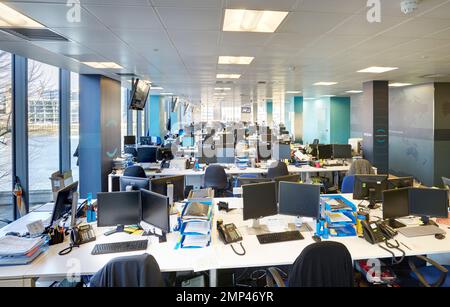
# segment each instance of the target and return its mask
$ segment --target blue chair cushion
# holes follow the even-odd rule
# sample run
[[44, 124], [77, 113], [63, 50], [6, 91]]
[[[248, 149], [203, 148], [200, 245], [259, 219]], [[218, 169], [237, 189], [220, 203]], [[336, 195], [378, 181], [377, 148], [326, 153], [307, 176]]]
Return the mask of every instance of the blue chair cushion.
[[342, 193], [346, 194], [347, 193], [353, 193], [354, 187], [354, 176], [352, 175], [348, 175], [350, 176], [345, 176], [342, 183], [341, 192]]
[[[418, 270], [424, 277], [426, 281], [430, 284], [431, 284], [437, 281], [440, 275], [440, 271], [435, 268], [436, 267], [430, 266], [426, 266], [424, 267], [418, 269]], [[447, 276], [444, 283], [441, 287], [450, 287], [450, 274], [447, 274]], [[412, 278], [413, 278], [418, 281], [418, 279], [415, 273], [411, 272], [410, 274]], [[450, 265], [446, 265], [445, 268], [450, 271]]]

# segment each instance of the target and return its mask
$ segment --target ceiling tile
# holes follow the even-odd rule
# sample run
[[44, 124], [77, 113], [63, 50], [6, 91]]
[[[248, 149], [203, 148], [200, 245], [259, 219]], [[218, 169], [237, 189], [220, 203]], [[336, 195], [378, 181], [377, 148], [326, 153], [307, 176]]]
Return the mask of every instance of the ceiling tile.
[[159, 13], [166, 28], [170, 30], [192, 30], [215, 31], [221, 30], [222, 24], [222, 11], [218, 9], [205, 9], [201, 8], [197, 9], [165, 8], [157, 8], [158, 13]]

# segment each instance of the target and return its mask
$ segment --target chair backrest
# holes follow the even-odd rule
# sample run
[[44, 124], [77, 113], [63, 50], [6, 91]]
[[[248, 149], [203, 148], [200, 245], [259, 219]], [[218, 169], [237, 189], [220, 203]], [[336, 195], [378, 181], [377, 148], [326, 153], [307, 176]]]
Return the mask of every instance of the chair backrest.
[[211, 165], [206, 168], [206, 169], [204, 177], [204, 184], [205, 188], [224, 189], [226, 189], [228, 184], [227, 176], [224, 168], [220, 165]]
[[158, 264], [153, 256], [146, 254], [138, 255], [115, 258], [110, 261], [90, 279], [90, 287], [160, 287], [164, 286], [162, 275]]
[[353, 287], [354, 283], [353, 267], [351, 255], [345, 246], [341, 243], [330, 241], [324, 241], [309, 245], [301, 253], [294, 263], [290, 273], [288, 283], [289, 287]]
[[145, 172], [143, 168], [141, 166], [137, 165], [132, 165], [134, 166], [127, 167], [124, 172], [123, 175], [123, 176], [132, 177], [145, 178], [147, 177]]
[[353, 193], [354, 187], [354, 179], [355, 179], [354, 175], [348, 175], [343, 178], [341, 189], [341, 193]]
[[289, 173], [287, 166], [284, 162], [275, 162], [269, 167], [267, 176], [269, 179], [273, 179], [276, 177], [286, 176], [290, 174]]
[[368, 175], [376, 173], [374, 172], [372, 164], [367, 160], [363, 159], [358, 159], [353, 161], [347, 174], [348, 175]]

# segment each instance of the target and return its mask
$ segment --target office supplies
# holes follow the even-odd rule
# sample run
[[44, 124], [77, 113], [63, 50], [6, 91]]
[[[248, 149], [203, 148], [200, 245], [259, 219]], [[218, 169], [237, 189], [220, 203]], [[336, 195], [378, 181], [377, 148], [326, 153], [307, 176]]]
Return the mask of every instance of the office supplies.
[[[145, 190], [141, 190], [141, 220], [142, 220], [141, 225], [146, 230], [145, 235], [150, 234], [149, 229], [146, 224], [158, 228], [162, 231], [162, 235], [160, 237], [163, 243], [165, 240], [165, 234], [170, 232], [170, 221], [169, 210], [170, 212], [169, 198], [163, 195]], [[154, 230], [152, 234], [156, 234]]]
[[387, 221], [388, 225], [394, 228], [398, 228], [405, 227], [406, 225], [394, 219], [404, 217], [409, 215], [409, 189], [405, 189], [400, 189], [384, 191], [383, 194], [383, 219]]
[[199, 202], [191, 202], [186, 205], [186, 206], [183, 211], [183, 212], [182, 216], [184, 220], [194, 219], [198, 219], [205, 220], [209, 219], [211, 212], [211, 206], [207, 204]]
[[58, 253], [61, 257], [68, 254], [72, 251], [74, 247], [78, 247], [83, 244], [97, 240], [96, 239], [95, 232], [90, 224], [85, 224], [72, 228], [70, 234], [70, 246], [62, 250]]
[[441, 189], [419, 188], [411, 188], [409, 191], [409, 200], [410, 214], [420, 216], [422, 221], [425, 225], [430, 224], [434, 225], [434, 222], [430, 221], [430, 217], [444, 218], [448, 218], [448, 206], [449, 202], [447, 190]]
[[187, 236], [182, 236], [179, 246], [183, 248], [203, 248], [209, 246], [211, 242], [211, 236], [209, 235], [185, 235]]
[[254, 184], [246, 185], [242, 186], [243, 202], [243, 219], [248, 220], [253, 219], [253, 224], [252, 228], [256, 229], [260, 229], [259, 219], [263, 217], [272, 216], [277, 214], [278, 212], [276, 194], [276, 182], [269, 182], [267, 183]]
[[320, 217], [320, 185], [305, 184], [286, 182], [279, 182], [279, 214], [295, 216], [298, 218], [296, 225], [298, 227], [302, 225], [301, 217], [310, 217], [316, 219]]
[[397, 231], [400, 233], [405, 236], [409, 238], [425, 236], [429, 236], [439, 234], [445, 234], [446, 232], [438, 227], [433, 225], [426, 225], [422, 226], [408, 227], [401, 228]]
[[122, 176], [121, 178], [120, 176], [120, 191], [138, 191], [141, 189], [149, 190], [150, 185], [150, 181], [148, 178], [130, 177], [126, 176]]
[[352, 197], [356, 200], [370, 200], [369, 208], [372, 209], [378, 208], [377, 207], [376, 203], [382, 201], [382, 192], [387, 189], [387, 183], [388, 175], [355, 175], [354, 192]]
[[121, 192], [99, 193], [97, 195], [97, 210], [98, 218], [97, 223], [98, 227], [117, 226], [115, 230], [110, 231], [104, 234], [109, 235], [118, 232], [124, 232], [124, 225], [138, 225], [141, 219], [140, 205], [140, 192], [136, 191], [131, 192]]
[[322, 241], [320, 236], [316, 235], [312, 236], [312, 239], [316, 242], [321, 242]]
[[91, 253], [93, 255], [98, 255], [114, 253], [119, 253], [137, 251], [146, 250], [148, 245], [148, 240], [138, 240], [136, 241], [131, 241], [111, 243], [99, 244], [95, 245]]
[[288, 232], [270, 233], [258, 235], [257, 234], [257, 238], [260, 244], [264, 244], [279, 243], [289, 241], [303, 240], [304, 238], [299, 231], [286, 231]]
[[30, 237], [36, 237], [42, 235], [43, 232], [44, 234], [45, 228], [45, 227], [42, 221], [43, 220], [38, 220], [26, 225], [27, 229], [29, 233]]
[[447, 237], [443, 234], [435, 234], [435, 238], [439, 240], [442, 240], [446, 238]]

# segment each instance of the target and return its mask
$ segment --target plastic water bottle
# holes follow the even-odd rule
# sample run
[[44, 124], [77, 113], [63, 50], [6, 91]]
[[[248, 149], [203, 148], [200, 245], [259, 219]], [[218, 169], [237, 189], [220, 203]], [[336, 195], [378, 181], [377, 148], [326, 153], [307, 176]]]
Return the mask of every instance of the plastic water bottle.
[[95, 222], [96, 220], [96, 213], [92, 205], [92, 193], [88, 193], [87, 200], [87, 214], [86, 212], [87, 221], [88, 223]]

